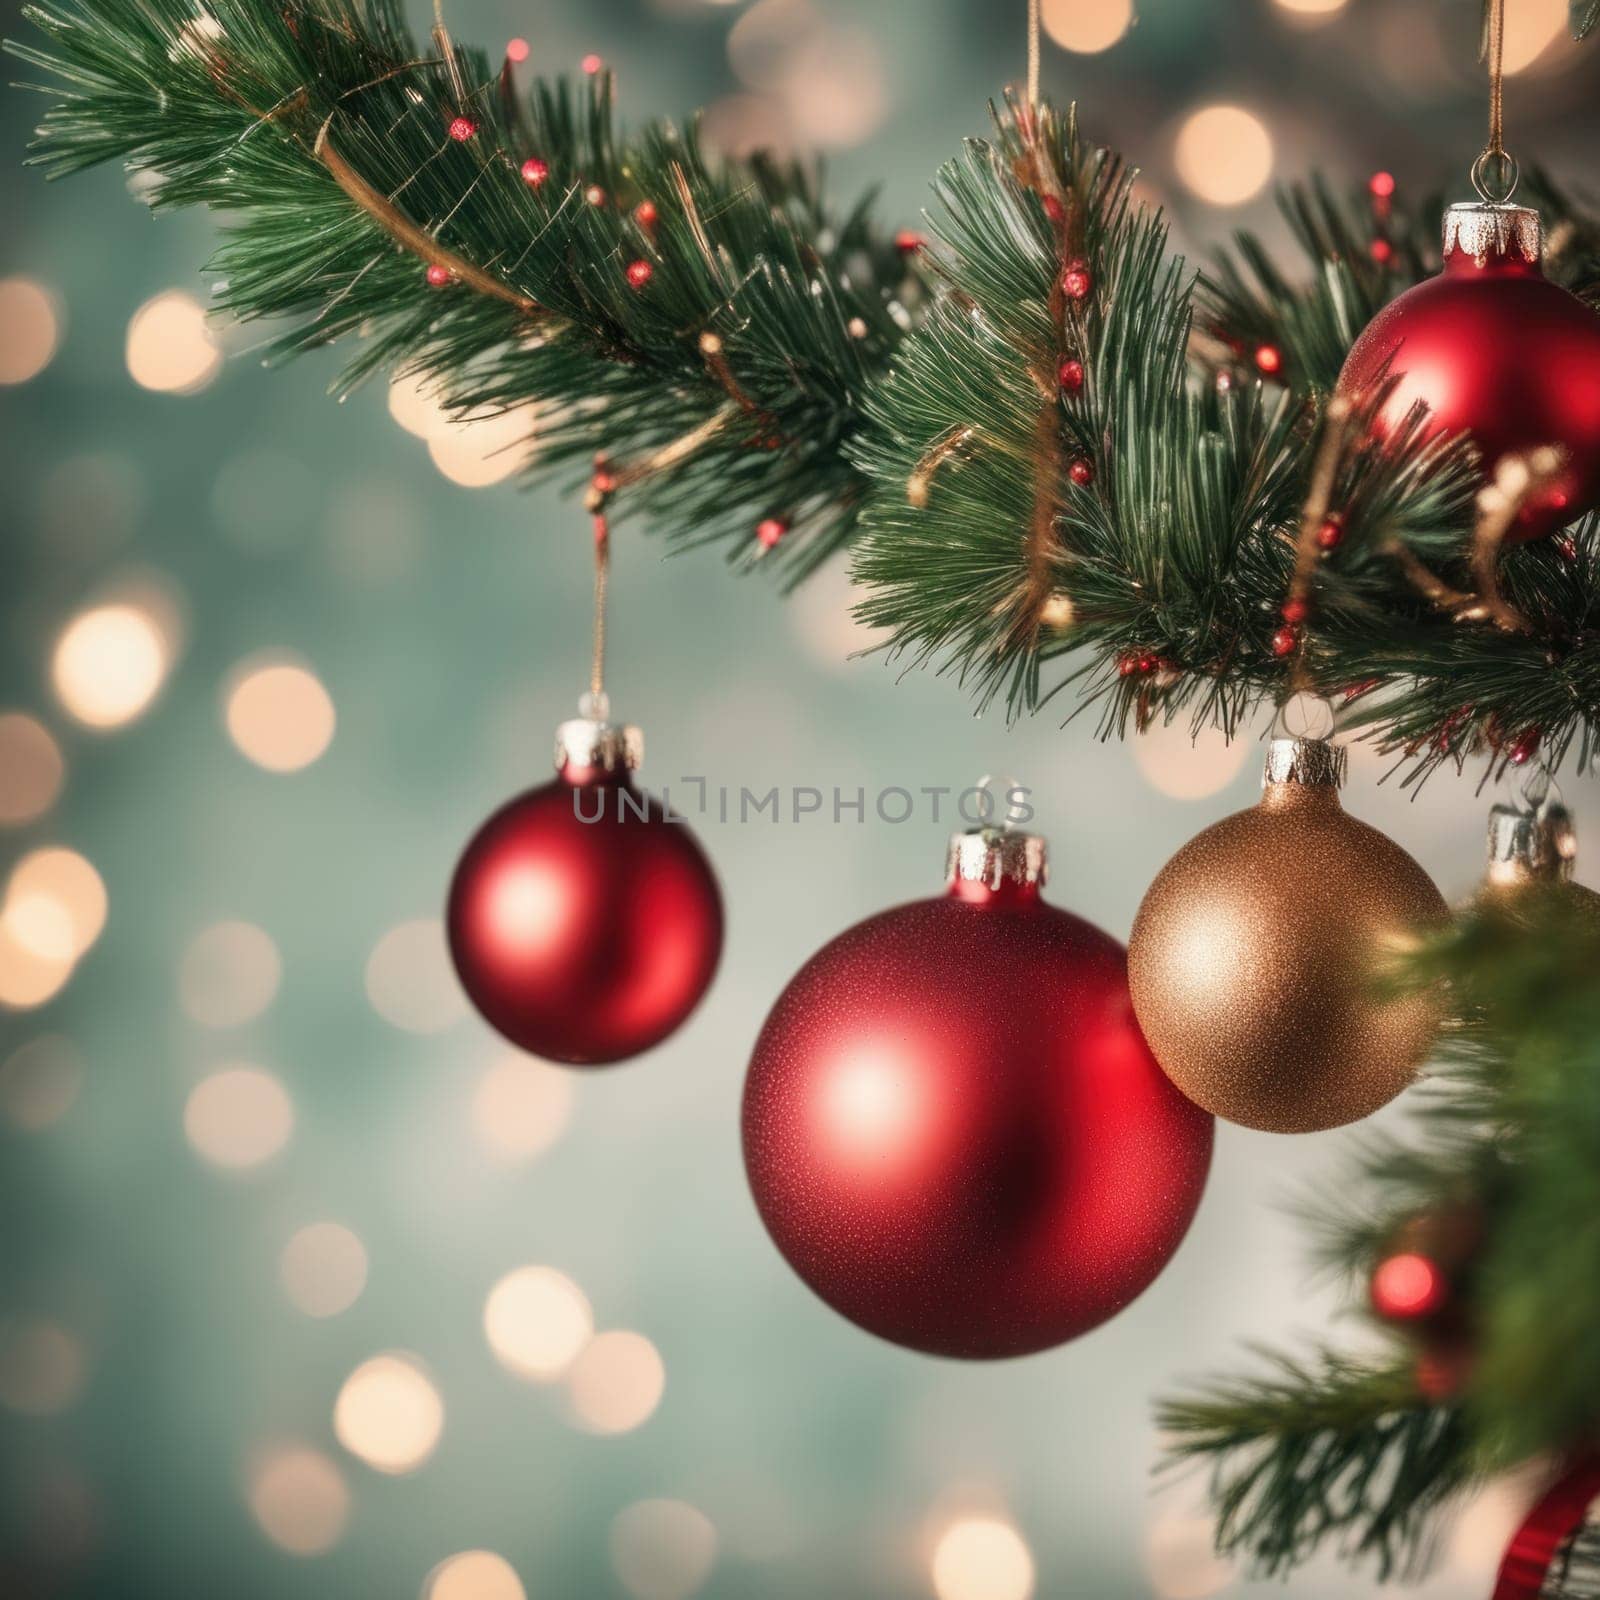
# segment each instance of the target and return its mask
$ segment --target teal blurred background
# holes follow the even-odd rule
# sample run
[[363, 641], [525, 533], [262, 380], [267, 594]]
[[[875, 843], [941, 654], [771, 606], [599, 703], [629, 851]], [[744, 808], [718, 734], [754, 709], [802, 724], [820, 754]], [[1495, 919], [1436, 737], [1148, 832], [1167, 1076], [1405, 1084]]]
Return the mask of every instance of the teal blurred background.
[[[725, 883], [730, 943], [715, 991], [680, 1035], [634, 1066], [582, 1077], [514, 1058], [467, 1012], [444, 963], [438, 909], [457, 850], [492, 807], [547, 772], [550, 731], [585, 686], [588, 532], [575, 506], [494, 483], [519, 463], [493, 426], [448, 434], [415, 395], [374, 387], [336, 408], [326, 358], [263, 374], [248, 329], [202, 326], [209, 219], [149, 217], [128, 174], [106, 171], [54, 188], [19, 167], [38, 99], [5, 95], [0, 370], [7, 520], [0, 705], [0, 1205], [0, 1595], [538, 1600], [542, 1597], [1185, 1600], [1273, 1593], [1212, 1559], [1198, 1485], [1152, 1486], [1154, 1393], [1238, 1357], [1238, 1341], [1326, 1328], [1340, 1298], [1307, 1283], [1284, 1193], [1337, 1164], [1344, 1135], [1286, 1141], [1221, 1127], [1211, 1188], [1184, 1250], [1135, 1307], [1076, 1345], [998, 1367], [931, 1362], [874, 1342], [813, 1301], [767, 1243], [744, 1188], [735, 1121], [746, 1051], [772, 997], [815, 946], [872, 910], [940, 887], [943, 826], [697, 824]], [[1006, 771], [1030, 786], [1054, 851], [1053, 897], [1124, 937], [1145, 884], [1178, 843], [1254, 793], [1257, 748], [1157, 734], [1133, 748], [1095, 743], [1085, 722], [975, 720], [955, 684], [863, 660], [838, 565], [791, 601], [627, 529], [616, 552], [611, 683], [617, 711], [647, 729], [646, 781], [917, 788]], [[1047, 0], [1046, 84], [1144, 170], [1190, 249], [1243, 222], [1275, 232], [1269, 183], [1319, 166], [1343, 180], [1388, 167], [1405, 188], [1459, 180], [1482, 141], [1475, 0], [1138, 0]], [[498, 0], [455, 0], [453, 30], [492, 48], [521, 33], [544, 70], [603, 54], [634, 117], [707, 105], [715, 139], [827, 145], [838, 191], [880, 183], [889, 218], [915, 226], [927, 179], [1022, 65], [1023, 1], [595, 0], [518, 11]], [[1509, 144], [1571, 176], [1594, 149], [1597, 57], [1558, 38], [1564, 0], [1510, 0]], [[1446, 773], [1411, 800], [1358, 757], [1348, 803], [1412, 849], [1454, 898], [1478, 876], [1487, 798]], [[1482, 1596], [1526, 1484], [1497, 1485], [1443, 1542], [1429, 1600]], [[1305, 1600], [1341, 1600], [1376, 1587], [1324, 1563], [1289, 1584]], [[1600, 840], [1593, 785], [1569, 779], [1568, 800]]]

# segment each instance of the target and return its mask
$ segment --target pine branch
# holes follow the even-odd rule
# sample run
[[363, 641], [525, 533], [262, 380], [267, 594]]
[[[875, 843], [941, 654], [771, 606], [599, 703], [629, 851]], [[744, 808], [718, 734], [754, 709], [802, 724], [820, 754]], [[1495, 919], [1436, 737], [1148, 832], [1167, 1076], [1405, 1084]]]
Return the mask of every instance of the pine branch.
[[[407, 33], [394, 0], [221, 0], [198, 14], [186, 0], [51, 0], [26, 12], [49, 45], [8, 47], [47, 76], [52, 100], [32, 159], [54, 177], [117, 158], [158, 175], [157, 207], [204, 205], [226, 213], [217, 304], [232, 316], [280, 323], [268, 350], [279, 356], [357, 336], [366, 341], [342, 380], [345, 390], [386, 369], [424, 373], [462, 413], [541, 403], [535, 473], [603, 456], [636, 469], [622, 504], [663, 523], [678, 544], [721, 542], [741, 567], [768, 558], [754, 530], [767, 517], [790, 527], [775, 559], [798, 577], [851, 534], [864, 485], [844, 456], [867, 390], [900, 339], [908, 261], [872, 224], [865, 205], [835, 218], [808, 172], [770, 162], [714, 163], [701, 152], [696, 133], [658, 122], [626, 135], [616, 127], [611, 81], [537, 83], [525, 98], [477, 51], [457, 51], [441, 32], [424, 48]], [[446, 277], [430, 289], [425, 265]]]
[[1470, 1482], [1528, 1459], [1591, 1444], [1600, 1418], [1600, 1108], [1600, 917], [1588, 892], [1529, 890], [1512, 909], [1481, 908], [1415, 961], [1409, 982], [1448, 985], [1454, 1004], [1434, 1091], [1421, 1100], [1421, 1140], [1363, 1139], [1349, 1171], [1319, 1199], [1313, 1221], [1320, 1258], [1364, 1286], [1373, 1267], [1416, 1219], [1468, 1213], [1483, 1220], [1483, 1245], [1452, 1290], [1454, 1327], [1469, 1337], [1470, 1360], [1456, 1396], [1448, 1401], [1427, 1400], [1418, 1388], [1416, 1345], [1387, 1329], [1393, 1355], [1364, 1363], [1322, 1350], [1308, 1363], [1275, 1356], [1266, 1375], [1221, 1382], [1161, 1407], [1174, 1461], [1208, 1461], [1221, 1544], [1280, 1574], [1329, 1544], [1351, 1559], [1372, 1559], [1382, 1575], [1425, 1562], [1433, 1515]]
[[[933, 309], [868, 400], [869, 427], [852, 449], [876, 487], [853, 558], [863, 620], [891, 631], [891, 649], [960, 676], [985, 704], [1000, 697], [1015, 716], [1068, 689], [1099, 709], [1102, 736], [1182, 715], [1232, 732], [1261, 703], [1307, 687], [1347, 702], [1346, 716], [1420, 779], [1446, 762], [1591, 759], [1600, 700], [1600, 639], [1594, 628], [1600, 518], [1559, 539], [1501, 555], [1498, 532], [1529, 476], [1499, 486], [1493, 506], [1475, 501], [1470, 444], [1429, 439], [1419, 419], [1382, 444], [1360, 417], [1342, 417], [1331, 447], [1328, 394], [1353, 334], [1410, 273], [1429, 265], [1415, 227], [1395, 221], [1387, 264], [1370, 260], [1356, 209], [1318, 185], [1285, 197], [1297, 233], [1325, 267], [1315, 287], [1299, 291], [1247, 240], [1240, 264], [1199, 286], [1166, 247], [1163, 218], [1133, 203], [1121, 164], [1080, 141], [1073, 119], [1013, 105], [998, 115], [996, 140], [972, 143], [936, 183]], [[1328, 548], [1306, 544], [1316, 462], [1333, 448], [1327, 509], [1338, 521]], [[1248, 377], [1233, 352], [1273, 341], [1281, 384]], [[1091, 288], [1062, 311], [1062, 284], [1075, 259]], [[1580, 262], [1586, 234], [1572, 222], [1568, 261]], [[1191, 381], [1182, 356], [1192, 343], [1205, 383]], [[1231, 321], [1247, 336], [1216, 339]]]

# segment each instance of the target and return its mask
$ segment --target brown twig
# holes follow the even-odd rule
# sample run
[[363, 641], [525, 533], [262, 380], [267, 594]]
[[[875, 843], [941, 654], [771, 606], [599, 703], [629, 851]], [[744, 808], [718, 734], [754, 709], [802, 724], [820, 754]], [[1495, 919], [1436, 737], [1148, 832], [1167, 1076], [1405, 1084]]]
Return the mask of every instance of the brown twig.
[[976, 430], [973, 426], [957, 424], [946, 430], [921, 457], [907, 480], [906, 495], [908, 503], [917, 509], [924, 509], [928, 505], [933, 477], [943, 464], [976, 436]]
[[487, 271], [445, 247], [403, 213], [393, 202], [378, 192], [341, 156], [329, 137], [330, 117], [319, 130], [313, 149], [344, 192], [399, 244], [429, 263], [448, 270], [454, 278], [481, 293], [504, 302], [529, 315], [539, 315], [543, 308]]

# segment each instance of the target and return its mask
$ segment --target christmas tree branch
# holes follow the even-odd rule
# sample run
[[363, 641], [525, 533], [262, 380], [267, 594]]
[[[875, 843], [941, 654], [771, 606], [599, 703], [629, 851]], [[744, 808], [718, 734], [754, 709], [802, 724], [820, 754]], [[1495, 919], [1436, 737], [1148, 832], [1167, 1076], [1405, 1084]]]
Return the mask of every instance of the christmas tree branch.
[[1448, 1321], [1436, 1334], [1410, 1335], [1375, 1321], [1391, 1352], [1362, 1362], [1323, 1351], [1308, 1363], [1275, 1356], [1266, 1375], [1220, 1382], [1161, 1407], [1174, 1461], [1209, 1462], [1221, 1545], [1281, 1574], [1326, 1544], [1389, 1573], [1426, 1555], [1432, 1517], [1457, 1492], [1474, 1481], [1539, 1455], [1566, 1456], [1592, 1443], [1600, 1419], [1600, 1163], [1600, 993], [1593, 981], [1600, 945], [1596, 900], [1583, 891], [1530, 889], [1510, 911], [1489, 902], [1416, 960], [1409, 981], [1447, 985], [1453, 1001], [1436, 1080], [1420, 1103], [1421, 1139], [1363, 1137], [1350, 1173], [1317, 1203], [1314, 1215], [1319, 1260], [1365, 1287], [1374, 1267], [1431, 1219], [1468, 1218], [1474, 1244], [1451, 1282]]
[[[9, 48], [46, 74], [52, 99], [33, 158], [54, 176], [117, 158], [157, 176], [156, 206], [206, 205], [226, 213], [216, 304], [231, 316], [279, 322], [269, 350], [278, 355], [361, 336], [344, 388], [386, 369], [422, 373], [458, 413], [496, 412], [538, 402], [536, 473], [606, 455], [628, 506], [664, 523], [677, 543], [722, 542], [736, 564], [775, 563], [798, 577], [851, 533], [865, 486], [845, 451], [859, 425], [861, 401], [911, 320], [899, 297], [915, 290], [915, 260], [874, 228], [864, 206], [835, 217], [807, 172], [762, 159], [718, 164], [701, 153], [696, 135], [659, 122], [625, 134], [616, 127], [609, 74], [517, 92], [509, 60], [495, 72], [479, 52], [457, 50], [440, 24], [425, 50], [406, 31], [393, 0], [221, 1], [200, 12], [185, 0], [53, 0], [26, 13], [49, 43]], [[787, 532], [775, 553], [755, 530], [776, 518]]]
[[[1013, 104], [998, 114], [996, 140], [975, 143], [937, 179], [931, 263], [938, 287], [934, 306], [868, 399], [870, 425], [852, 448], [876, 486], [853, 557], [863, 620], [891, 631], [891, 650], [960, 675], [980, 696], [1021, 714], [1069, 687], [1100, 708], [1104, 735], [1182, 715], [1232, 731], [1260, 704], [1304, 687], [1330, 696], [1416, 777], [1484, 751], [1495, 766], [1592, 754], [1600, 704], [1596, 518], [1539, 547], [1502, 548], [1515, 506], [1547, 469], [1542, 459], [1510, 464], [1480, 504], [1469, 443], [1429, 437], [1420, 416], [1381, 444], [1366, 421], [1375, 396], [1356, 410], [1330, 394], [1350, 342], [1408, 272], [1430, 262], [1417, 231], [1393, 218], [1384, 262], [1370, 256], [1360, 214], [1319, 185], [1289, 195], [1290, 219], [1323, 266], [1315, 289], [1297, 290], [1250, 240], [1210, 284], [1198, 283], [1168, 251], [1162, 217], [1136, 205], [1117, 159], [1082, 143], [1071, 116]], [[1571, 225], [1569, 263], [1589, 224]]]

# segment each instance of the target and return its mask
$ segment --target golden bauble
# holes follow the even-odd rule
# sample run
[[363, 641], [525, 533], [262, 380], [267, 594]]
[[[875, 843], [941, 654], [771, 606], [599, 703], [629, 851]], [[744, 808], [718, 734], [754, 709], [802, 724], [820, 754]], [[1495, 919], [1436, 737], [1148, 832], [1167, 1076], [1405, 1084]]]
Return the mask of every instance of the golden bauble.
[[1407, 1087], [1430, 1050], [1442, 1016], [1438, 995], [1423, 991], [1383, 998], [1377, 982], [1385, 964], [1447, 918], [1446, 905], [1426, 872], [1392, 840], [1343, 811], [1338, 794], [1345, 753], [1323, 741], [1278, 739], [1270, 746], [1261, 802], [1208, 828], [1180, 850], [1156, 877], [1137, 915], [1128, 950], [1133, 1006], [1150, 1046], [1173, 1082], [1198, 1105], [1236, 1124], [1277, 1133], [1310, 1132], [1348, 1124], [1380, 1108]]

